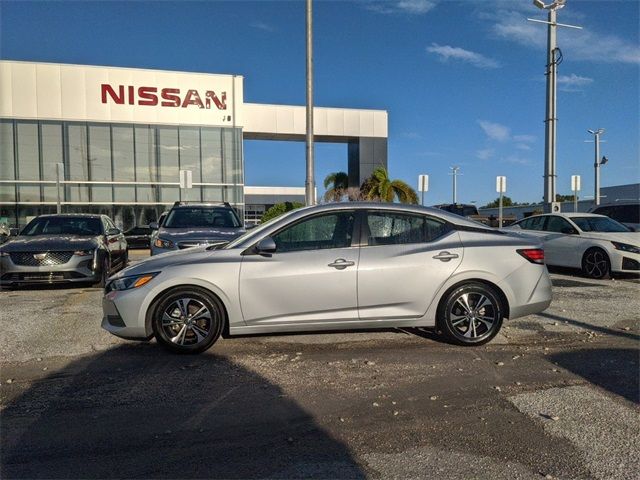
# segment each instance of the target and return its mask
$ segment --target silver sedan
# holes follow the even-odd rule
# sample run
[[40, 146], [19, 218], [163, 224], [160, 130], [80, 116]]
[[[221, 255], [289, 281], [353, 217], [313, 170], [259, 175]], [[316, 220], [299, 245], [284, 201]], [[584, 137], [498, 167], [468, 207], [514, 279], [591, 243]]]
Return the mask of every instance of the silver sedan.
[[482, 345], [498, 334], [504, 320], [539, 312], [547, 308], [551, 301], [551, 283], [544, 262], [544, 253], [536, 238], [507, 234], [443, 211], [415, 206], [375, 203], [341, 203], [298, 209], [257, 227], [223, 247], [196, 248], [154, 257], [126, 269], [111, 278], [105, 289], [103, 328], [118, 336], [131, 339], [148, 339], [154, 336], [160, 344], [175, 352], [194, 353], [206, 350], [222, 335], [370, 328], [409, 327], [434, 327], [450, 341], [462, 345]]

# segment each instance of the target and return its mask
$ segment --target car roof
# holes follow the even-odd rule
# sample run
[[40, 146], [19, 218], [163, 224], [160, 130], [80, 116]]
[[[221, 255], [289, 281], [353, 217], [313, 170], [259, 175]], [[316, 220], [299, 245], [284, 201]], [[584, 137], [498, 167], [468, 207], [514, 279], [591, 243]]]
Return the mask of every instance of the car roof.
[[101, 218], [105, 215], [97, 214], [93, 214], [73, 213], [62, 213], [58, 214], [42, 214], [37, 216], [36, 218], [47, 217], [68, 217], [72, 218], [76, 217], [89, 218]]
[[640, 207], [640, 200], [632, 201], [634, 200], [630, 200], [628, 201], [613, 202], [609, 203], [603, 204], [593, 207], [593, 211], [594, 210], [601, 208], [606, 208], [618, 206], [636, 206]]
[[222, 203], [181, 203], [183, 204], [178, 204], [173, 206], [172, 209], [188, 208], [199, 207], [213, 207], [228, 208], [232, 208], [230, 205]]
[[298, 212], [310, 213], [316, 211], [318, 212], [336, 210], [371, 209], [376, 210], [385, 210], [409, 213], [427, 214], [432, 216], [441, 218], [453, 224], [483, 229], [490, 231], [496, 231], [496, 230], [481, 223], [466, 219], [467, 218], [437, 208], [408, 204], [376, 202], [337, 202], [305, 207], [294, 210]]
[[577, 216], [584, 217], [606, 217], [605, 215], [589, 213], [578, 212], [564, 213], [549, 213], [533, 215], [522, 219], [521, 221], [531, 218], [549, 216], [558, 216], [566, 218], [577, 217]]

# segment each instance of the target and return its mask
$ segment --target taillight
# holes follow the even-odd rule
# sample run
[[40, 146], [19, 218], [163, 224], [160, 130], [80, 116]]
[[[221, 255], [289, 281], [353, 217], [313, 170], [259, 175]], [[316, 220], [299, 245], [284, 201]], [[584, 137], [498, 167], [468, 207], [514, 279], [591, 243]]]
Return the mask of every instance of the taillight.
[[518, 249], [517, 252], [518, 253], [532, 263], [539, 264], [544, 264], [544, 250], [539, 248], [534, 249]]

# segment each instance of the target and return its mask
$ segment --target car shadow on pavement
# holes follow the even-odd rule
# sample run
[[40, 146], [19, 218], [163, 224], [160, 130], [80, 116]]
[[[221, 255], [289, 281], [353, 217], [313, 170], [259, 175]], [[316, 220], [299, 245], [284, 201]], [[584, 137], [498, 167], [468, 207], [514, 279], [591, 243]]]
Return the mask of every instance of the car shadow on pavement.
[[548, 319], [564, 322], [568, 324], [583, 328], [590, 331], [596, 331], [608, 335], [631, 339], [634, 340], [640, 340], [640, 335], [624, 331], [620, 331], [605, 327], [592, 324], [553, 314], [547, 312], [543, 312], [535, 314]]
[[638, 349], [624, 349], [607, 348], [603, 349], [588, 349], [569, 351], [556, 354], [550, 357], [558, 365], [582, 377], [591, 383], [598, 386], [637, 404], [640, 404], [640, 380], [638, 373], [640, 356]]
[[287, 396], [285, 392], [259, 375], [218, 355], [183, 356], [170, 354], [148, 345], [124, 345], [96, 355], [85, 357], [33, 383], [28, 390], [9, 402], [2, 414], [1, 478], [364, 478], [365, 474], [352, 457], [346, 445], [333, 438], [319, 427], [311, 416]]

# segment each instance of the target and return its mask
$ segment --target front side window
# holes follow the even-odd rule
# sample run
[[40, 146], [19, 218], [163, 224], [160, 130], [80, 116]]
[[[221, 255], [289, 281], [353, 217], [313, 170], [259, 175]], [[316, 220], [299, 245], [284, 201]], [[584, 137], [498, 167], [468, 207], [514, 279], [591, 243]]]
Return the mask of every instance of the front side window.
[[215, 207], [181, 207], [171, 211], [164, 222], [163, 227], [168, 228], [237, 228], [241, 226], [237, 217], [231, 209]]
[[350, 211], [315, 216], [283, 229], [272, 237], [276, 244], [278, 252], [285, 252], [350, 247], [351, 243], [355, 213]]
[[568, 230], [574, 231], [574, 228], [564, 219], [560, 217], [556, 216], [550, 216], [547, 223], [545, 230], [550, 232], [561, 233], [567, 233]]
[[429, 242], [445, 233], [447, 228], [445, 223], [441, 221], [421, 215], [410, 215], [391, 212], [369, 212], [367, 215], [367, 223], [369, 230], [368, 246], [407, 244]]

